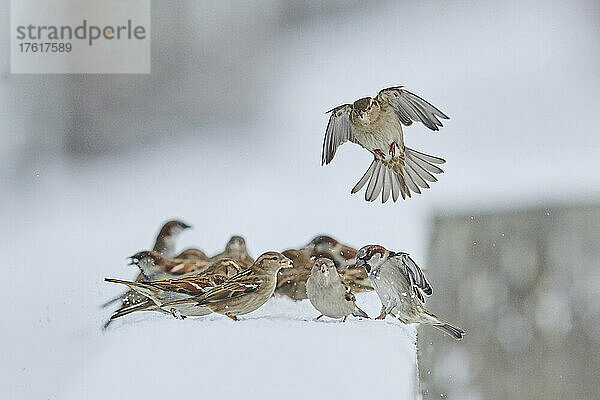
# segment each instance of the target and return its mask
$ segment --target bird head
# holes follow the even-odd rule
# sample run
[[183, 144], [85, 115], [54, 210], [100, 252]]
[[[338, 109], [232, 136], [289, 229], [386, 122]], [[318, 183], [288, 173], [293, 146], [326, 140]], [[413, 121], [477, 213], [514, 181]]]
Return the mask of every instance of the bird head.
[[160, 253], [153, 251], [141, 251], [127, 258], [131, 259], [130, 260], [129, 265], [139, 265], [140, 263], [153, 264], [158, 263], [161, 258]]
[[360, 121], [364, 123], [368, 123], [374, 121], [378, 117], [380, 108], [378, 102], [373, 98], [369, 97], [365, 97], [355, 101], [353, 104], [352, 111], [355, 117]]
[[292, 268], [292, 261], [280, 253], [271, 251], [265, 253], [258, 257], [253, 266], [257, 270], [261, 270], [267, 272], [273, 273], [277, 273], [281, 268]]
[[226, 246], [225, 251], [229, 253], [241, 253], [245, 254], [247, 252], [245, 240], [243, 237], [239, 236], [232, 236], [228, 242]]
[[356, 256], [356, 266], [358, 267], [363, 266], [369, 275], [372, 270], [378, 268], [387, 258], [388, 251], [384, 247], [377, 245], [368, 245], [361, 248], [358, 252]]
[[319, 258], [314, 261], [311, 273], [316, 276], [326, 279], [333, 277], [338, 275], [334, 262], [328, 258]]
[[165, 223], [161, 229], [159, 233], [159, 237], [165, 237], [169, 236], [173, 237], [177, 236], [182, 232], [187, 229], [191, 228], [191, 226], [181, 221], [177, 220], [172, 220]]

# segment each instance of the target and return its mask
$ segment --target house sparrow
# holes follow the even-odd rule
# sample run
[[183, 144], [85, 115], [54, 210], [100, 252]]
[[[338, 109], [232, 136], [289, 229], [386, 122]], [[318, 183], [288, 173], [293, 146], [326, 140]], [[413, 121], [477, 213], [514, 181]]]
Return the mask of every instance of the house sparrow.
[[[172, 220], [165, 223], [161, 228], [155, 240], [153, 251], [157, 252], [164, 257], [174, 257], [176, 252], [175, 241], [179, 235], [181, 233], [185, 230], [191, 228], [191, 226], [179, 220]], [[121, 299], [122, 306], [128, 306], [145, 300], [145, 298], [138, 295], [133, 291], [129, 291], [124, 294], [110, 300], [103, 304], [102, 307], [106, 307], [115, 302]], [[135, 281], [143, 281], [144, 277], [140, 271]]]
[[[133, 312], [144, 311], [150, 311], [169, 312], [177, 317], [176, 308], [165, 310], [158, 306], [164, 302], [200, 295], [209, 289], [217, 286], [221, 284], [231, 277], [242, 271], [243, 267], [232, 260], [225, 259], [214, 262], [203, 272], [187, 276], [183, 278], [166, 280], [151, 282], [132, 282], [106, 278], [106, 281], [113, 283], [120, 283], [128, 286], [137, 294], [143, 298], [142, 301], [122, 307], [110, 316], [109, 320], [105, 325], [105, 329], [110, 322], [118, 318]], [[197, 308], [192, 308], [186, 315], [208, 315], [211, 311], [207, 309]]]
[[211, 261], [207, 260], [200, 260], [194, 261], [182, 259], [168, 258], [162, 257], [158, 252], [152, 251], [141, 251], [130, 257], [131, 260], [130, 265], [136, 265], [139, 269], [144, 278], [140, 281], [152, 281], [171, 278], [176, 275], [181, 275], [195, 271], [202, 272], [210, 266]]
[[382, 202], [386, 203], [391, 193], [394, 203], [400, 195], [404, 199], [411, 196], [411, 191], [421, 195], [421, 188], [430, 188], [428, 182], [434, 182], [438, 179], [432, 174], [439, 174], [443, 172], [436, 164], [442, 164], [446, 162], [441, 158], [425, 154], [409, 148], [404, 145], [402, 125], [409, 126], [414, 122], [421, 122], [431, 130], [436, 131], [443, 126], [439, 119], [450, 119], [444, 113], [422, 98], [399, 86], [381, 90], [375, 98], [367, 97], [357, 100], [352, 104], [345, 104], [330, 110], [331, 114], [324, 137], [322, 153], [322, 165], [329, 164], [334, 157], [338, 146], [348, 141], [356, 143], [368, 150], [374, 155], [374, 161], [350, 193], [355, 194], [369, 181], [364, 197], [368, 201], [374, 201], [382, 192]]
[[375, 319], [384, 319], [389, 313], [404, 323], [417, 323], [434, 326], [458, 340], [463, 338], [465, 331], [438, 318], [424, 308], [425, 296], [430, 296], [433, 292], [432, 287], [424, 276], [423, 272], [407, 253], [397, 252], [391, 252], [378, 245], [369, 245], [361, 248], [357, 253], [356, 264], [364, 266], [382, 303], [381, 314]]
[[272, 296], [276, 286], [277, 272], [282, 268], [287, 268], [291, 267], [291, 261], [280, 253], [274, 252], [265, 252], [251, 266], [217, 286], [198, 296], [159, 304], [161, 308], [168, 309], [173, 308], [182, 315], [190, 315], [186, 313], [198, 308], [203, 310], [207, 308], [214, 312], [225, 315], [232, 319], [238, 321], [237, 317], [251, 312], [259, 308]]
[[354, 293], [373, 290], [368, 278], [367, 274], [364, 268], [355, 266], [355, 260], [356, 250], [349, 246], [343, 244], [329, 236], [323, 235], [319, 235], [314, 238], [303, 248], [299, 250], [291, 249], [282, 253], [293, 261], [293, 267], [289, 269], [282, 269], [279, 273], [276, 294], [288, 296], [294, 300], [302, 300], [307, 298], [306, 291], [306, 282], [311, 272], [314, 260], [321, 257], [331, 259], [335, 264], [342, 279], [346, 285], [350, 286]]
[[169, 258], [174, 257], [176, 253], [175, 241], [179, 235], [181, 233], [185, 230], [191, 228], [191, 226], [181, 221], [176, 220], [172, 220], [165, 223], [160, 230], [157, 236], [152, 250], [158, 252], [161, 256]]
[[232, 236], [229, 240], [223, 252], [216, 255], [210, 258], [211, 261], [219, 260], [221, 259], [228, 258], [240, 263], [245, 266], [249, 266], [254, 263], [254, 259], [248, 254], [245, 239], [240, 236]]
[[355, 297], [350, 287], [343, 283], [332, 260], [325, 258], [319, 258], [313, 264], [311, 273], [306, 284], [307, 295], [310, 302], [321, 314], [317, 320], [324, 315], [331, 318], [343, 318], [342, 322], [346, 321], [348, 315], [353, 315], [358, 317], [369, 318], [367, 314], [356, 305], [355, 301]]

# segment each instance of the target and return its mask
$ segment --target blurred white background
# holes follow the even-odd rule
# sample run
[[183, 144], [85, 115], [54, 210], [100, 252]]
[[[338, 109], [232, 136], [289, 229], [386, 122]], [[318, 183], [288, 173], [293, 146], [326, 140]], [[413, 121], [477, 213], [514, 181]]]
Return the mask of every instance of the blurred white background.
[[[10, 75], [7, 56], [1, 62], [0, 97], [0, 190], [2, 194], [0, 247], [8, 262], [2, 299], [7, 314], [0, 321], [6, 357], [0, 368], [15, 398], [37, 393], [32, 382], [57, 398], [69, 387], [72, 373], [90, 368], [106, 341], [99, 329], [107, 315], [98, 305], [121, 290], [101, 282], [104, 276], [133, 277], [123, 258], [151, 245], [156, 230], [164, 220], [177, 216], [195, 227], [182, 237], [182, 247], [194, 245], [212, 253], [220, 249], [231, 234], [243, 234], [253, 255], [302, 245], [317, 233], [327, 233], [357, 247], [371, 242], [409, 252], [435, 276], [435, 265], [426, 265], [431, 216], [594, 202], [600, 197], [600, 140], [593, 116], [600, 105], [599, 3], [594, 1], [564, 2], [328, 2], [258, 2], [152, 2], [152, 74], [147, 76], [85, 75]], [[432, 102], [452, 118], [438, 134], [416, 124], [404, 131], [408, 146], [446, 158], [445, 175], [422, 195], [400, 203], [365, 203], [362, 194], [351, 196], [349, 191], [370, 164], [370, 154], [351, 143], [341, 147], [332, 165], [320, 167], [321, 142], [327, 121], [326, 110], [393, 85], [403, 85]], [[4, 2], [1, 17], [5, 27], [9, 24], [8, 4]], [[8, 34], [5, 28], [1, 44], [8, 55]]]

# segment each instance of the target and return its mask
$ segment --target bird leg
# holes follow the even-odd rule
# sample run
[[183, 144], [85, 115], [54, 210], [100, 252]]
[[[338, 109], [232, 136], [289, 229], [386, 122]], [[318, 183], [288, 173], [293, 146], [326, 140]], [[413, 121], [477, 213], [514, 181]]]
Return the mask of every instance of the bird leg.
[[375, 156], [377, 156], [381, 159], [385, 159], [385, 155], [382, 150], [378, 149], [376, 149], [372, 151], [377, 155]]
[[374, 319], [378, 320], [382, 320], [386, 318], [387, 314], [384, 310], [379, 316]]
[[347, 316], [344, 316], [342, 320], [342, 322], [346, 322]]
[[175, 308], [171, 308], [170, 311], [171, 315], [175, 318], [178, 319], [183, 320], [187, 317], [178, 312]]
[[239, 320], [235, 315], [225, 314], [226, 316], [235, 321], [239, 321]]
[[320, 318], [324, 316], [323, 314], [319, 315], [315, 320], [316, 321], [320, 319]]
[[395, 155], [395, 149], [398, 148], [399, 150], [399, 147], [397, 143], [395, 142], [393, 142], [390, 144], [389, 153], [393, 158]]

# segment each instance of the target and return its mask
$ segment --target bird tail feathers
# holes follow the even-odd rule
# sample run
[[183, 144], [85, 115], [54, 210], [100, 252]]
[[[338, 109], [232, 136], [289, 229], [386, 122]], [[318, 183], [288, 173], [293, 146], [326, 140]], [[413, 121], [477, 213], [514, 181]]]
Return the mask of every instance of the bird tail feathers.
[[466, 332], [462, 329], [451, 324], [439, 318], [432, 313], [426, 312], [427, 319], [421, 322], [430, 325], [453, 337], [457, 340], [462, 340]]
[[425, 154], [407, 147], [404, 147], [404, 157], [398, 157], [386, 160], [375, 158], [365, 173], [354, 187], [351, 192], [353, 194], [359, 191], [368, 183], [365, 193], [365, 200], [370, 201], [375, 201], [382, 193], [382, 202], [384, 203], [391, 197], [395, 203], [401, 195], [403, 199], [411, 196], [411, 191], [415, 193], [421, 194], [421, 188], [427, 189], [430, 188], [428, 182], [436, 182], [437, 178], [433, 175], [443, 173], [443, 170], [436, 165], [445, 163], [444, 159], [434, 156]]

